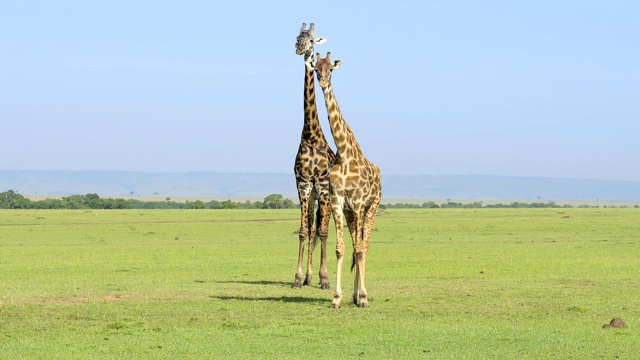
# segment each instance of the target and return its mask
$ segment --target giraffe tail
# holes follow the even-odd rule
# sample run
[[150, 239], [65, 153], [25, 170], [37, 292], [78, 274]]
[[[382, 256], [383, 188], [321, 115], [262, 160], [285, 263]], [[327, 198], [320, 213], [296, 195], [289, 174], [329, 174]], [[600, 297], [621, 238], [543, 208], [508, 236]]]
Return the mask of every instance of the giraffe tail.
[[356, 256], [355, 249], [352, 255], [351, 271], [352, 273], [355, 266], [356, 260]]
[[314, 224], [314, 230], [312, 233], [314, 237], [314, 250], [316, 246], [319, 239], [319, 233], [321, 225], [321, 215], [320, 208], [316, 209], [316, 214]]

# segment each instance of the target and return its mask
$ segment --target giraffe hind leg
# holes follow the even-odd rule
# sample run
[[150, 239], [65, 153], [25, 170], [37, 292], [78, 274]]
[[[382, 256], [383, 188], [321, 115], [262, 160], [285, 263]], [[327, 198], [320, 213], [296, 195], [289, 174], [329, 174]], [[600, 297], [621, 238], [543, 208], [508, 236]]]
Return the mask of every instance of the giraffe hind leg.
[[361, 308], [365, 308], [369, 307], [368, 298], [365, 286], [366, 262], [366, 250], [362, 251], [358, 251], [356, 255], [356, 271], [354, 285], [353, 302]]
[[368, 296], [365, 285], [366, 273], [366, 258], [369, 246], [369, 241], [379, 206], [379, 201], [368, 208], [365, 214], [364, 225], [362, 232], [362, 242], [358, 249], [356, 249], [356, 258], [357, 278], [356, 282], [358, 285], [358, 289], [354, 291], [354, 303], [357, 296], [359, 303], [359, 307], [364, 308], [369, 307]]
[[330, 283], [328, 275], [327, 262], [327, 249], [328, 229], [331, 211], [329, 205], [321, 203], [318, 209], [317, 219], [318, 229], [318, 236], [321, 242], [321, 263], [319, 275], [320, 275], [320, 285], [321, 289], [325, 290], [330, 288]]

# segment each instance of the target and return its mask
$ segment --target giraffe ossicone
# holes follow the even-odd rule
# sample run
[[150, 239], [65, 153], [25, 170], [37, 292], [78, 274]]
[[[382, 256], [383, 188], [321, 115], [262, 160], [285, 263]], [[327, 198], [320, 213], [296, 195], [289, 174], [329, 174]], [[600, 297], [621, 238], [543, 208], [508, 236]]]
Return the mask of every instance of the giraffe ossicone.
[[306, 29], [306, 23], [303, 23], [299, 34], [297, 38], [296, 45], [296, 54], [301, 55], [305, 55], [305, 63], [308, 66], [313, 68], [314, 65], [313, 60], [313, 46], [316, 44], [322, 44], [328, 41], [324, 38], [315, 38], [314, 33], [314, 23], [310, 23], [309, 29]]

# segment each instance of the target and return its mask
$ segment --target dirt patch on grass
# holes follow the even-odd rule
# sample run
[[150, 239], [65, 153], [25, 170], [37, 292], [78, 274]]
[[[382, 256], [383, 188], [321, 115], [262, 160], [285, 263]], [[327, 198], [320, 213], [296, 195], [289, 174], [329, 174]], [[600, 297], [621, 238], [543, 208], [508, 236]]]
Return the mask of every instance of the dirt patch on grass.
[[[155, 293], [142, 293], [110, 294], [80, 295], [72, 295], [61, 297], [39, 298], [25, 298], [0, 301], [0, 306], [19, 306], [42, 305], [67, 305], [72, 306], [76, 305], [93, 304], [107, 302], [133, 301], [137, 300], [146, 301], [162, 301], [166, 302], [179, 301], [183, 300], [188, 295], [177, 293], [175, 294], [159, 292]], [[207, 298], [203, 296], [201, 298]]]

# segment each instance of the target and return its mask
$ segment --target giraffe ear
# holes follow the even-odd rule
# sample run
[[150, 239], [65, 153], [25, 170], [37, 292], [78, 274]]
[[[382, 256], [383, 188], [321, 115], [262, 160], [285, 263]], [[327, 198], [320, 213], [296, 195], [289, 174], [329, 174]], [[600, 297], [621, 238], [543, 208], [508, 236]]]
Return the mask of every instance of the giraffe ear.
[[324, 38], [315, 38], [314, 40], [314, 44], [322, 44], [326, 42], [328, 40]]
[[340, 67], [342, 62], [341, 60], [338, 60], [334, 61], [332, 66], [332, 70], [334, 70]]

